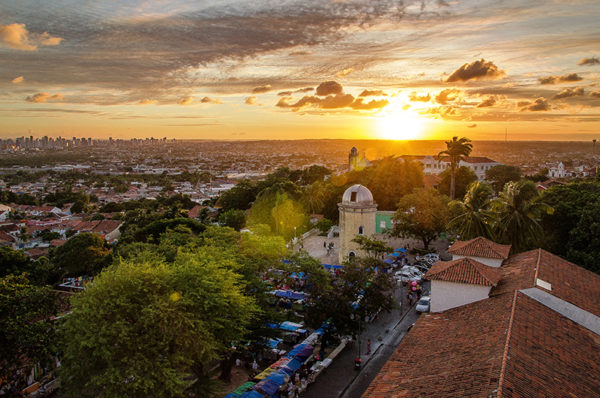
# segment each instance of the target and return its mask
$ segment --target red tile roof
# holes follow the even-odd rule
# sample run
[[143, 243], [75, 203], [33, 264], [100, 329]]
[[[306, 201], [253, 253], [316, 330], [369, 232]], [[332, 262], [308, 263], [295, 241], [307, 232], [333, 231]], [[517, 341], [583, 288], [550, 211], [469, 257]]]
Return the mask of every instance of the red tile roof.
[[536, 280], [541, 279], [551, 284], [551, 288], [545, 292], [600, 317], [600, 276], [542, 250], [533, 250], [508, 257], [500, 269], [502, 279], [492, 291], [490, 298], [435, 314], [422, 315], [371, 384], [363, 396], [380, 398], [385, 397], [582, 397], [600, 396], [600, 336], [545, 305], [527, 296], [518, 290], [536, 287]]
[[500, 280], [501, 272], [499, 268], [491, 267], [469, 258], [462, 258], [457, 260], [447, 261], [439, 261], [426, 273], [425, 278], [431, 280], [435, 280], [489, 286], [496, 286]]
[[449, 248], [447, 252], [454, 255], [469, 256], [498, 259], [507, 259], [510, 252], [511, 245], [506, 245], [498, 244], [482, 237], [478, 237], [467, 241], [457, 241]]

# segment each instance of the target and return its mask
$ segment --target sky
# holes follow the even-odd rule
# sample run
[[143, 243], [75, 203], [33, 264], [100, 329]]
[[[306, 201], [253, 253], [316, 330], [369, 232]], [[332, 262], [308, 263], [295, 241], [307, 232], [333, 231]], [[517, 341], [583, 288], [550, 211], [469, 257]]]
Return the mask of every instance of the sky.
[[109, 0], [0, 0], [0, 137], [52, 136], [108, 138], [161, 137], [184, 139], [302, 139], [325, 138], [368, 139], [445, 139], [457, 135], [479, 140], [572, 140], [600, 139], [600, 1], [482, 0], [471, 1], [313, 0], [182, 0], [163, 1]]

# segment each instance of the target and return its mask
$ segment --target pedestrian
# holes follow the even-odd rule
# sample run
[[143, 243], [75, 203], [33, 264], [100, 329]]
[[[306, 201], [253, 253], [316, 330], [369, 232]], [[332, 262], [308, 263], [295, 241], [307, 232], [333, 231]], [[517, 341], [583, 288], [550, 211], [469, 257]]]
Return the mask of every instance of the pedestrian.
[[237, 358], [235, 362], [236, 363], [236, 367], [239, 368], [241, 367], [242, 363], [241, 364], [241, 359], [239, 358]]
[[327, 244], [326, 241], [324, 241], [323, 246], [325, 248], [327, 248]]
[[252, 365], [252, 369], [254, 373], [257, 373], [258, 368], [258, 364], [256, 360], [257, 359], [254, 359]]
[[367, 350], [366, 354], [368, 355], [371, 354], [371, 341], [372, 340], [368, 339], [367, 344]]

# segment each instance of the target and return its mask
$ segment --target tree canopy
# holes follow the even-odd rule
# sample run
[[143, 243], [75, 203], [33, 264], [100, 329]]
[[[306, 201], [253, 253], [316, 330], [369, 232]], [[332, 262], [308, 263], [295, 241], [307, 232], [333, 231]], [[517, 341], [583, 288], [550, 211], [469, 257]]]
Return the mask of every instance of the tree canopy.
[[425, 249], [427, 249], [430, 242], [437, 238], [441, 232], [445, 231], [447, 223], [449, 219], [448, 197], [441, 194], [433, 188], [425, 189], [415, 189], [413, 193], [405, 196], [401, 199], [394, 217], [394, 226], [391, 232], [392, 236], [407, 237], [413, 237], [422, 240]]
[[239, 276], [216, 261], [216, 257], [202, 250], [193, 254], [181, 253], [173, 264], [125, 261], [103, 271], [86, 290], [72, 300], [72, 314], [66, 319], [64, 330], [66, 343], [62, 371], [62, 384], [69, 396], [112, 397], [118, 396], [139, 397], [182, 397], [190, 382], [185, 379], [189, 374], [203, 380], [208, 364], [222, 355], [233, 342], [243, 337], [247, 323], [257, 310], [252, 300], [242, 294]]
[[486, 171], [486, 180], [490, 182], [495, 192], [500, 192], [503, 188], [508, 182], [515, 182], [520, 180], [522, 176], [521, 169], [517, 166], [501, 165], [497, 165], [492, 167]]
[[[469, 185], [477, 180], [476, 174], [469, 168], [465, 166], [459, 166], [455, 172], [455, 198], [463, 198], [467, 191]], [[445, 169], [440, 175], [441, 180], [439, 184], [439, 190], [442, 194], [450, 196], [451, 192], [451, 181], [452, 175], [451, 169]]]
[[50, 258], [54, 266], [62, 277], [69, 276], [74, 276], [93, 275], [99, 272], [109, 261], [108, 257], [111, 251], [106, 242], [100, 235], [92, 233], [81, 233], [72, 237], [61, 246], [57, 248], [51, 253]]
[[451, 176], [450, 189], [450, 198], [455, 200], [455, 176], [456, 170], [461, 160], [465, 160], [470, 154], [473, 148], [470, 139], [464, 137], [459, 139], [455, 136], [450, 141], [446, 141], [446, 150], [440, 151], [438, 154], [438, 159], [447, 159], [450, 163]]

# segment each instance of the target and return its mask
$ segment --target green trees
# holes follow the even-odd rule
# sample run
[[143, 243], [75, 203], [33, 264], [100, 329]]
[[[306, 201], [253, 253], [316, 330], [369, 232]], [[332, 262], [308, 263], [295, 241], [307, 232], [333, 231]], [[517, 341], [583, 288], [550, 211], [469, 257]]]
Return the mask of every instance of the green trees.
[[439, 194], [437, 190], [431, 188], [429, 189], [415, 189], [413, 193], [405, 196], [400, 200], [394, 219], [395, 223], [391, 234], [395, 236], [404, 237], [414, 237], [422, 240], [425, 249], [427, 249], [430, 242], [438, 237], [440, 233], [445, 230], [449, 217], [448, 198], [444, 195]]
[[450, 161], [451, 178], [450, 187], [450, 198], [455, 200], [455, 182], [456, 170], [461, 160], [465, 160], [468, 157], [472, 150], [471, 140], [463, 137], [459, 139], [456, 136], [450, 141], [445, 142], [447, 149], [439, 152], [438, 157], [440, 159], [446, 159]]
[[89, 233], [81, 233], [72, 237], [63, 245], [55, 249], [50, 258], [54, 266], [62, 276], [72, 276], [93, 275], [100, 271], [102, 267], [106, 265], [107, 258], [110, 252], [106, 242], [100, 235]]
[[[457, 168], [455, 178], [455, 197], [462, 198], [466, 194], [468, 186], [473, 182], [477, 181], [477, 177], [475, 173], [469, 168], [465, 166], [460, 166], [462, 167]], [[440, 175], [441, 180], [439, 185], [439, 189], [442, 194], [450, 196], [451, 181], [452, 175], [450, 169], [445, 169]]]
[[0, 279], [0, 386], [7, 382], [14, 382], [15, 371], [45, 360], [56, 350], [56, 340], [54, 328], [49, 318], [56, 314], [55, 293], [48, 288], [35, 286], [31, 284], [25, 275], [9, 275]]
[[453, 201], [448, 205], [450, 206], [451, 218], [448, 224], [448, 228], [456, 233], [463, 240], [468, 240], [480, 236], [493, 240], [493, 217], [489, 210], [490, 200], [493, 194], [492, 189], [489, 185], [481, 181], [477, 181], [470, 185], [463, 201]]
[[71, 396], [108, 397], [122, 396], [137, 397], [181, 397], [189, 383], [188, 374], [204, 381], [207, 365], [228, 349], [230, 343], [241, 338], [245, 332], [245, 327], [256, 310], [253, 301], [241, 293], [239, 276], [216, 261], [217, 257], [201, 250], [195, 254], [180, 254], [173, 264], [154, 262], [139, 263], [126, 261], [103, 271], [85, 291], [73, 299], [72, 315], [67, 318], [64, 327], [66, 344], [62, 372], [62, 384]]
[[588, 204], [583, 208], [579, 220], [574, 228], [570, 231], [566, 257], [573, 262], [596, 273], [600, 273], [600, 201], [596, 201]]
[[534, 182], [523, 180], [518, 182], [510, 182], [505, 185], [503, 190], [499, 193], [498, 197], [491, 202], [491, 209], [494, 213], [495, 221], [495, 234], [500, 242], [511, 244], [514, 252], [520, 252], [532, 248], [538, 244], [542, 237], [543, 233], [543, 229], [540, 223], [541, 218], [544, 213], [551, 214], [553, 211], [552, 207], [541, 201], [539, 192]]
[[229, 209], [219, 215], [219, 223], [224, 226], [230, 227], [238, 231], [244, 226], [245, 222], [245, 213], [243, 210], [233, 209]]
[[522, 173], [520, 168], [516, 166], [502, 165], [498, 165], [491, 168], [486, 171], [486, 180], [491, 182], [493, 188], [495, 192], [500, 192], [503, 188], [508, 182], [515, 182], [520, 180], [522, 176]]

